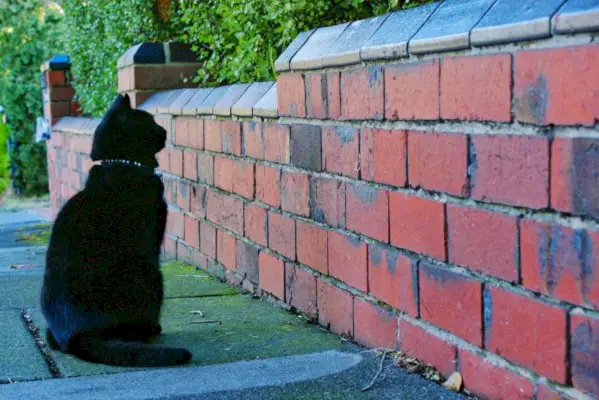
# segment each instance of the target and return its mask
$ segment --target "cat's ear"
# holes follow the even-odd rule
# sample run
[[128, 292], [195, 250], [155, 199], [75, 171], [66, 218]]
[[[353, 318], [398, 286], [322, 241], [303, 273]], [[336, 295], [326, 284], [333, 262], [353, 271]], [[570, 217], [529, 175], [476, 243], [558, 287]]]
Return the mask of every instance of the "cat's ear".
[[125, 94], [124, 98], [123, 99], [123, 105], [128, 108], [131, 109], [131, 105], [130, 98], [128, 94]]

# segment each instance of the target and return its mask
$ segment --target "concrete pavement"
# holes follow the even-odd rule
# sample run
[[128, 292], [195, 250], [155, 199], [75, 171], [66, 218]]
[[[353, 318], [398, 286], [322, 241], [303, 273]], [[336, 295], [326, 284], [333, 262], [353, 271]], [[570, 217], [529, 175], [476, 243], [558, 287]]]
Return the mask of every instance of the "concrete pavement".
[[[382, 375], [368, 392], [361, 391], [378, 371], [380, 358], [364, 349], [322, 329], [297, 316], [218, 281], [193, 267], [177, 262], [164, 263], [166, 299], [162, 317], [163, 334], [158, 342], [188, 348], [193, 354], [192, 362], [186, 366], [154, 369], [115, 367], [89, 363], [47, 348], [43, 339], [46, 325], [38, 307], [45, 247], [32, 245], [36, 237], [47, 237], [43, 214], [26, 212], [0, 213], [0, 338], [0, 399], [233, 399], [383, 399], [402, 398], [425, 399], [454, 399], [460, 396], [416, 375], [409, 375], [386, 359]], [[221, 323], [192, 323], [199, 320], [215, 320]], [[204, 316], [190, 312], [200, 310]]]

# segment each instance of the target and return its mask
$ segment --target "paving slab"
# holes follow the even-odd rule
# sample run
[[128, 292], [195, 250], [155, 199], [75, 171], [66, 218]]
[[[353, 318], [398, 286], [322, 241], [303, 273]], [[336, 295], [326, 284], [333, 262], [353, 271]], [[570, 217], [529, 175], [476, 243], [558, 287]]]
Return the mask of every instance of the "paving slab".
[[393, 58], [404, 57], [408, 55], [408, 42], [423, 25], [430, 16], [439, 6], [440, 2], [433, 2], [425, 5], [391, 13], [374, 34], [364, 45], [360, 51], [362, 60], [388, 59]]
[[204, 99], [201, 103], [197, 106], [196, 111], [197, 114], [212, 114], [214, 107], [227, 92], [230, 89], [231, 85], [225, 85], [227, 86], [222, 86], [214, 88]]
[[264, 95], [272, 86], [275, 82], [255, 82], [246, 90], [236, 103], [232, 106], [231, 110], [231, 114], [241, 116], [252, 116], [253, 112], [253, 107]]
[[183, 109], [192, 97], [195, 93], [196, 95], [197, 89], [183, 89], [182, 93], [172, 102], [168, 109], [168, 114], [179, 115], [183, 115]]
[[230, 85], [229, 89], [218, 101], [214, 106], [212, 112], [213, 114], [223, 116], [231, 116], [231, 109], [234, 105], [246, 91], [250, 86], [252, 84], [233, 84], [235, 85]]
[[190, 115], [194, 116], [198, 114], [198, 108], [202, 103], [212, 92], [215, 88], [201, 88], [197, 89], [193, 89], [195, 92], [187, 103], [183, 106], [182, 111], [182, 115]]
[[309, 38], [305, 44], [301, 48], [293, 57], [290, 63], [290, 68], [294, 70], [302, 70], [315, 69], [321, 67], [321, 57], [327, 53], [328, 49], [349, 25], [349, 23], [345, 23], [333, 26], [318, 28]]
[[253, 108], [253, 115], [264, 117], [278, 117], [277, 83], [275, 82], [262, 98], [259, 100]]
[[341, 66], [360, 63], [360, 49], [379, 28], [384, 21], [388, 18], [390, 14], [383, 15], [363, 20], [355, 21], [350, 24], [327, 50], [321, 58], [320, 66], [324, 67], [333, 66]]
[[28, 274], [21, 273], [19, 274], [0, 274], [0, 310], [19, 309], [39, 307], [40, 293], [42, 284], [43, 266], [38, 266], [34, 271]]
[[496, 2], [471, 32], [470, 41], [472, 45], [481, 45], [514, 42], [549, 37], [551, 34], [550, 19], [562, 4], [564, 0], [545, 0], [541, 2], [537, 0], [498, 0]]
[[553, 33], [570, 33], [591, 31], [595, 31], [599, 30], [599, 0], [568, 0], [560, 9], [552, 19]]
[[0, 311], [0, 383], [4, 383], [19, 380], [24, 380], [47, 379], [52, 377], [50, 372], [44, 359], [37, 349], [33, 337], [26, 328], [21, 314], [21, 310]]
[[313, 30], [306, 31], [299, 33], [296, 37], [292, 42], [283, 52], [277, 59], [274, 64], [275, 72], [282, 72], [290, 70], [290, 61], [295, 55], [302, 47], [316, 30], [312, 29]]
[[[175, 346], [184, 346], [194, 354], [191, 363], [179, 368], [224, 363], [242, 360], [261, 359], [352, 347], [352, 344], [342, 342], [337, 336], [323, 331], [313, 325], [307, 324], [305, 319], [284, 311], [259, 299], [254, 299], [247, 295], [233, 295], [212, 297], [169, 299], [165, 301], [161, 321], [164, 333], [153, 342]], [[90, 363], [52, 349], [51, 353], [61, 373], [66, 377], [112, 373], [146, 369], [121, 367]], [[43, 332], [47, 327], [45, 320], [39, 310], [31, 310], [31, 316], [36, 326]], [[192, 320], [219, 320], [223, 324], [192, 324]], [[189, 312], [198, 310], [203, 311], [203, 318]]]
[[409, 42], [408, 47], [411, 54], [421, 54], [433, 52], [465, 49], [470, 46], [469, 36], [470, 32], [485, 14], [496, 0], [445, 0], [435, 11], [425, 24]]

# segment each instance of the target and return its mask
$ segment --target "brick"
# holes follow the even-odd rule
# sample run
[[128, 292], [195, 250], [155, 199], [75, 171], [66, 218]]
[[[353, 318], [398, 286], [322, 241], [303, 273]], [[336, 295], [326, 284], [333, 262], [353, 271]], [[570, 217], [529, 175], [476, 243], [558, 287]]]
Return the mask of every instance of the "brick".
[[315, 221], [328, 224], [334, 227], [345, 227], [346, 214], [345, 203], [345, 198], [346, 186], [344, 182], [331, 179], [311, 177], [310, 182], [310, 200], [311, 216]]
[[416, 188], [421, 187], [425, 189], [449, 193], [458, 196], [468, 196], [468, 178], [467, 174], [468, 164], [468, 143], [466, 135], [408, 131], [408, 173], [410, 186]]
[[274, 207], [279, 208], [281, 204], [280, 189], [281, 169], [260, 165], [256, 165], [256, 199], [261, 201]]
[[368, 291], [367, 270], [367, 245], [359, 240], [345, 235], [335, 231], [328, 231], [328, 256], [329, 274], [334, 277], [364, 292]]
[[66, 85], [66, 76], [64, 71], [47, 71], [46, 74], [46, 82], [48, 86], [62, 86]]
[[348, 184], [346, 191], [346, 206], [347, 228], [372, 238], [385, 242], [389, 242], [389, 200], [387, 191], [374, 188], [366, 184]]
[[170, 172], [175, 175], [182, 177], [183, 175], [183, 149], [170, 148], [170, 156], [169, 154], [170, 162]]
[[573, 314], [571, 317], [571, 326], [570, 330], [571, 338], [570, 350], [571, 358], [571, 369], [573, 386], [583, 391], [596, 398], [599, 397], [599, 319], [581, 314]]
[[327, 95], [328, 91], [327, 86], [327, 79], [326, 75], [318, 73], [311, 73], [306, 75], [305, 81], [306, 85], [306, 98], [307, 114], [309, 118], [322, 119], [326, 119], [327, 109]]
[[447, 57], [443, 58], [441, 64], [440, 102], [441, 118], [451, 120], [484, 120], [506, 122], [511, 122], [511, 54], [498, 54], [494, 55]]
[[395, 349], [397, 346], [397, 318], [389, 311], [358, 298], [354, 300], [354, 338], [356, 342], [371, 348], [384, 348]]
[[349, 337], [353, 337], [353, 296], [348, 292], [338, 288], [320, 279], [317, 279], [318, 318], [319, 324], [327, 327], [335, 333]]
[[341, 119], [350, 120], [382, 119], [384, 114], [384, 103], [383, 69], [379, 66], [371, 66], [349, 71], [342, 71], [340, 79], [341, 99]]
[[191, 187], [189, 183], [181, 180], [182, 181], [173, 181], [174, 185], [176, 185], [177, 189], [177, 198], [176, 205], [184, 211], [190, 211], [191, 191]]
[[278, 163], [287, 164], [290, 162], [290, 129], [289, 125], [273, 124], [264, 124], [264, 158], [269, 161]]
[[446, 268], [434, 266], [425, 262], [420, 262], [420, 272], [419, 276], [420, 290], [420, 306], [421, 318], [466, 340], [481, 348], [483, 342], [482, 331], [483, 327], [482, 314], [483, 307], [482, 300], [482, 283], [461, 275]]
[[283, 170], [280, 184], [281, 202], [281, 206], [284, 211], [286, 211], [308, 217], [310, 213], [309, 196], [309, 175], [299, 172], [294, 172]]
[[459, 367], [463, 380], [465, 388], [475, 394], [484, 398], [503, 400], [528, 400], [533, 398], [533, 384], [526, 379], [506, 369], [493, 365], [483, 357], [466, 350], [458, 349]]
[[328, 274], [328, 256], [327, 231], [317, 226], [298, 221], [297, 222], [296, 230], [297, 234], [297, 258], [299, 262], [308, 266], [324, 274]]
[[174, 124], [175, 128], [174, 137], [174, 144], [177, 146], [187, 146], [189, 142], [189, 127], [188, 123], [191, 119], [179, 117], [174, 119], [175, 123]]
[[280, 299], [284, 299], [285, 296], [284, 265], [282, 260], [268, 253], [262, 251], [259, 254], [259, 287]]
[[221, 263], [228, 269], [234, 271], [236, 270], [236, 239], [232, 236], [224, 231], [220, 230], [217, 230], [217, 260]]
[[433, 60], [416, 63], [391, 65], [384, 67], [385, 83], [385, 119], [414, 120], [434, 120], [439, 119], [439, 74], [439, 60]]
[[168, 204], [175, 205], [177, 204], [177, 190], [178, 182], [177, 180], [165, 178], [163, 176], [164, 186], [164, 193], [165, 199]]
[[196, 249], [199, 248], [199, 221], [195, 218], [188, 215], [185, 215], [184, 219], [185, 241], [188, 245]]
[[295, 248], [296, 239], [295, 224], [295, 220], [277, 213], [269, 212], [268, 215], [268, 231], [269, 239], [268, 237], [269, 248], [290, 259], [295, 260], [296, 249]]
[[49, 97], [50, 101], [71, 101], [74, 96], [74, 89], [71, 87], [49, 87]]
[[354, 178], [358, 178], [359, 174], [359, 131], [353, 127], [343, 126], [335, 127], [324, 127], [322, 138], [322, 165], [324, 170], [329, 172], [342, 174]]
[[197, 154], [195, 151], [185, 150], [183, 157], [184, 164], [183, 169], [183, 175], [184, 177], [193, 181], [197, 181]]
[[160, 117], [156, 116], [157, 117], [154, 117], [156, 123], [165, 129], [167, 138], [167, 143], [174, 143], [174, 133], [172, 128], [173, 126], [173, 119], [169, 116], [164, 116]]
[[210, 225], [204, 222], [200, 222], [200, 250], [205, 254], [213, 259], [216, 259], [217, 253], [217, 236], [216, 229]]
[[235, 165], [235, 161], [231, 159], [217, 156], [214, 160], [214, 185], [219, 188], [229, 192], [233, 192], [234, 183]]
[[[197, 87], [197, 83], [192, 82], [197, 73], [197, 65], [193, 64], [182, 65], [156, 65], [146, 66], [136, 65], [129, 67], [132, 71], [132, 77], [131, 86], [127, 89], [135, 89], [139, 90], [152, 89], [160, 89], [167, 90], [173, 88], [187, 88]], [[124, 90], [119, 88], [120, 91]]]
[[446, 342], [424, 329], [410, 322], [402, 317], [399, 322], [399, 349], [411, 357], [418, 359], [437, 368], [444, 377], [449, 377], [450, 374], [457, 370], [457, 349], [455, 345]]
[[255, 164], [241, 161], [234, 161], [233, 184], [233, 192], [239, 195], [248, 199], [254, 199], [254, 165]]
[[184, 219], [183, 214], [179, 212], [172, 209], [168, 209], [166, 231], [171, 234], [183, 238], [184, 236]]
[[559, 125], [573, 125], [580, 124], [590, 126], [596, 123], [599, 118], [599, 78], [594, 67], [599, 64], [599, 46], [595, 44], [579, 46], [538, 50], [520, 51], [516, 53], [514, 70], [515, 82], [514, 86], [515, 112], [517, 120], [542, 125], [554, 124]]
[[536, 391], [537, 392], [536, 399], [539, 400], [574, 400], [574, 398], [566, 395], [554, 389], [544, 385], [538, 384]]
[[240, 240], [237, 240], [236, 247], [236, 263], [237, 273], [253, 282], [253, 283], [258, 284], [259, 280], [259, 248], [255, 246], [246, 243]]
[[254, 242], [266, 247], [267, 245], [267, 231], [268, 227], [267, 222], [267, 210], [259, 206], [252, 204], [245, 204], [245, 236]]
[[558, 299], [572, 303], [599, 309], [599, 232], [576, 229], [558, 225], [523, 219], [521, 223], [520, 240], [522, 285], [536, 292], [547, 294]]
[[474, 154], [475, 160], [471, 165], [471, 183], [472, 197], [477, 200], [500, 203], [531, 208], [546, 208], [549, 203], [549, 143], [547, 138], [539, 137], [484, 135], [473, 135], [471, 153]]
[[53, 102], [51, 103], [44, 103], [44, 115], [49, 116], [56, 117], [69, 116], [71, 112], [70, 107], [70, 102]]
[[176, 259], [176, 249], [177, 247], [176, 242], [176, 238], [174, 238], [169, 236], [165, 236], [163, 241], [164, 245], [164, 255], [169, 259]]
[[70, 151], [67, 154], [67, 165], [70, 169], [75, 170], [76, 170], [77, 161], [76, 160], [77, 153]]
[[361, 179], [402, 187], [406, 185], [407, 171], [407, 153], [406, 149], [407, 139], [406, 131], [373, 129], [364, 128], [360, 130], [360, 157]]
[[204, 153], [198, 153], [197, 161], [198, 165], [198, 181], [204, 183], [212, 185], [214, 182], [214, 156]]
[[188, 119], [187, 124], [188, 131], [188, 135], [187, 146], [194, 149], [201, 150], [204, 148], [204, 120], [195, 118], [191, 119]]
[[404, 193], [391, 192], [389, 196], [390, 216], [390, 239], [392, 245], [419, 253], [422, 253], [441, 260], [446, 260], [445, 235], [445, 204], [432, 200], [422, 198]]
[[317, 316], [317, 306], [316, 277], [312, 274], [291, 263], [285, 263], [285, 278], [286, 282], [285, 293], [285, 302], [313, 319]]
[[190, 210], [193, 215], [199, 218], [205, 218], [206, 214], [206, 200], [207, 202], [206, 193], [206, 188], [202, 186], [191, 185], [190, 208]]
[[241, 154], [241, 123], [234, 121], [222, 121], [221, 129], [222, 153], [228, 153], [240, 156]]
[[370, 293], [374, 296], [388, 304], [394, 308], [402, 311], [414, 317], [418, 317], [418, 304], [419, 300], [418, 283], [418, 273], [417, 262], [405, 256], [401, 255], [394, 249], [390, 247], [377, 244], [370, 244], [368, 251], [368, 278]]
[[244, 122], [242, 131], [243, 133], [243, 154], [248, 157], [259, 159], [264, 159], [264, 139], [263, 124], [252, 121]]
[[163, 171], [169, 171], [169, 155], [170, 153], [169, 148], [165, 147], [157, 154], [157, 160], [159, 165], [158, 168]]
[[300, 73], [293, 73], [291, 74], [281, 75], [277, 76], [276, 82], [277, 86], [277, 94], [278, 114], [281, 116], [286, 116], [304, 118], [306, 117], [306, 99], [304, 81], [304, 76]]
[[566, 311], [562, 308], [544, 303], [538, 300], [514, 293], [498, 287], [490, 287], [484, 292], [485, 338], [485, 348], [514, 362], [561, 383], [566, 383], [567, 377], [567, 361], [566, 346], [567, 324]]
[[340, 119], [341, 113], [341, 105], [340, 76], [340, 72], [328, 72], [326, 76], [327, 76], [327, 95], [328, 117], [331, 119]]
[[222, 121], [218, 120], [210, 120], [208, 119], [204, 121], [204, 145], [206, 150], [217, 152], [222, 152], [222, 138], [221, 133], [222, 125]]
[[559, 137], [554, 139], [552, 146], [551, 167], [551, 206], [557, 210], [599, 219], [599, 176], [596, 172], [599, 168], [599, 140], [590, 138], [565, 138]]
[[516, 217], [486, 210], [451, 204], [447, 204], [447, 223], [449, 262], [464, 265], [468, 267], [503, 279], [516, 282], [518, 278], [518, 248], [517, 244], [518, 236], [518, 222]]
[[301, 124], [295, 124], [291, 126], [289, 150], [290, 154], [289, 158], [292, 165], [297, 167], [314, 171], [322, 171], [322, 134], [320, 126]]
[[207, 193], [207, 219], [221, 226], [230, 230], [239, 235], [243, 235], [243, 203], [241, 200], [209, 190]]

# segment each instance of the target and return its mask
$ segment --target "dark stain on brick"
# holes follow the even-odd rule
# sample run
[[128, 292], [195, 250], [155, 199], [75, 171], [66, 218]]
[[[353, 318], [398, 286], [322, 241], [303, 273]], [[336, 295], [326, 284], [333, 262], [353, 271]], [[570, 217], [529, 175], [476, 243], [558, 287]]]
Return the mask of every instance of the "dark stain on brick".
[[442, 285], [455, 283], [465, 280], [461, 276], [444, 268], [435, 266], [429, 263], [421, 262], [421, 269], [425, 273], [430, 277]]
[[548, 91], [547, 93], [547, 83], [543, 74], [539, 74], [539, 75], [535, 82], [528, 87], [523, 95], [516, 99], [515, 103], [515, 107], [517, 114], [538, 124], [542, 124], [545, 120], [546, 114]]
[[398, 252], [392, 249], [387, 249], [386, 251], [386, 255], [387, 267], [393, 276], [396, 272], [399, 255], [399, 253]]
[[492, 296], [490, 291], [485, 288], [483, 292], [483, 309], [484, 331], [484, 339], [485, 345], [488, 345], [489, 338], [492, 331]]
[[581, 263], [582, 285], [582, 289], [583, 297], [586, 303], [591, 304], [596, 307], [599, 306], [599, 303], [595, 303], [589, 299], [589, 294], [597, 284], [597, 273], [596, 268], [598, 267], [595, 262], [597, 256], [596, 252], [597, 250], [593, 245], [590, 235], [585, 231], [582, 235]]
[[325, 212], [320, 208], [318, 196], [318, 180], [310, 180], [310, 211], [312, 219], [318, 222], [322, 223], [326, 223]]
[[416, 316], [420, 316], [419, 304], [420, 306], [419, 291], [419, 260], [411, 260], [412, 287], [413, 296], [416, 306]]
[[570, 170], [571, 191], [573, 195], [573, 201], [574, 209], [577, 214], [582, 214], [599, 220], [599, 188], [599, 140], [588, 138], [578, 138], [573, 140], [572, 153], [572, 167]]
[[222, 151], [227, 153], [231, 153], [231, 145], [230, 140], [231, 140], [229, 132], [223, 132], [222, 137]]
[[328, 114], [328, 83], [327, 76], [323, 73], [320, 77], [321, 88], [321, 93], [320, 93], [322, 101], [323, 111], [323, 118], [327, 118]]
[[258, 283], [258, 277], [259, 249], [256, 247], [241, 241], [237, 241], [236, 249], [237, 251], [237, 273], [248, 278], [252, 282], [256, 284]]
[[184, 198], [188, 197], [188, 186], [186, 182], [182, 181], [180, 182], [179, 183], [179, 192]]
[[355, 184], [351, 185], [352, 191], [361, 201], [369, 204], [375, 201], [379, 194], [378, 190], [370, 187], [370, 186], [363, 184]]
[[349, 236], [344, 236], [347, 241], [347, 243], [351, 245], [352, 247], [357, 248], [361, 246], [364, 243], [357, 238], [356, 238]]
[[341, 145], [347, 144], [347, 143], [352, 141], [357, 133], [357, 129], [356, 131], [353, 127], [345, 126], [338, 126], [336, 127], [335, 128], [336, 136], [339, 138]]
[[380, 267], [382, 260], [382, 254], [384, 250], [380, 245], [374, 244], [376, 245], [373, 245], [369, 246], [369, 250], [370, 258], [375, 267]]
[[599, 375], [599, 332], [595, 332], [589, 320], [585, 322], [578, 324], [572, 333], [571, 342], [571, 350], [572, 374], [577, 383], [587, 389], [592, 388], [598, 391], [599, 385], [596, 380]]
[[295, 124], [291, 126], [290, 143], [290, 157], [292, 166], [308, 169], [315, 171], [321, 171], [322, 167], [322, 150], [321, 127], [305, 124]]
[[204, 190], [202, 193], [201, 204], [202, 202], [202, 207], [204, 211], [202, 212], [206, 213], [207, 205], [207, 190]]
[[368, 71], [369, 75], [369, 85], [372, 90], [374, 88], [381, 83], [380, 81], [382, 74], [382, 68], [380, 67], [375, 66], [371, 66]]
[[546, 281], [547, 289], [550, 294], [554, 295], [556, 286], [559, 282], [562, 272], [562, 266], [555, 265], [555, 261], [560, 255], [560, 245], [565, 239], [561, 227], [553, 226], [549, 228], [549, 261], [547, 266]]
[[548, 257], [550, 245], [551, 238], [548, 234], [548, 230], [544, 226], [540, 226], [537, 230], [536, 234], [538, 235], [538, 255], [540, 266], [539, 264], [539, 269], [542, 282], [546, 282], [547, 276]]
[[468, 165], [467, 172], [468, 182], [468, 186], [465, 191], [471, 193], [475, 187], [476, 181], [475, 183], [476, 174], [478, 167], [478, 163], [476, 149], [474, 142], [474, 139], [470, 136], [468, 136], [468, 144], [469, 148], [468, 157]]

